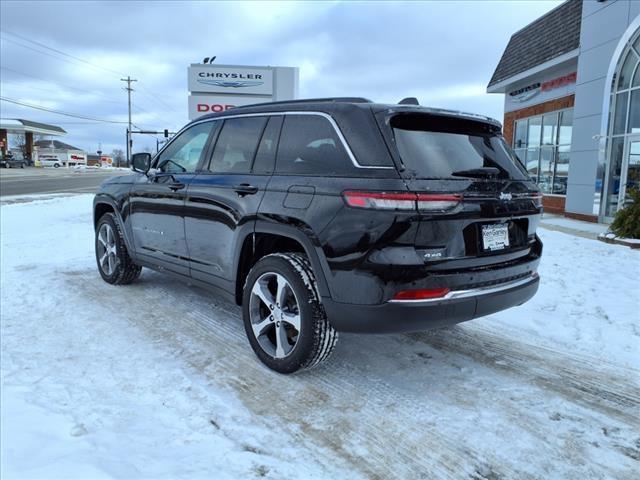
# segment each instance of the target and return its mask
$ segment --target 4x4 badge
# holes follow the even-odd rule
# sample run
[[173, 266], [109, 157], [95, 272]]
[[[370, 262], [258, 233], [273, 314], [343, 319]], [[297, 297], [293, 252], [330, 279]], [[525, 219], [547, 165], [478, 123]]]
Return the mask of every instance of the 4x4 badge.
[[508, 201], [512, 200], [512, 194], [510, 193], [501, 192], [499, 196], [500, 201], [501, 200]]

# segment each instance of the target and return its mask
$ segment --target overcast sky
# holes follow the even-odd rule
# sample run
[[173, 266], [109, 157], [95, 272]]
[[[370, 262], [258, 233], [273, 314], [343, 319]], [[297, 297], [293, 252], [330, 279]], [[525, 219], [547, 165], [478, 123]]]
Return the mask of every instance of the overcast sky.
[[[127, 120], [126, 93], [119, 78], [128, 74], [137, 79], [133, 96], [133, 122], [141, 128], [176, 130], [187, 122], [187, 66], [215, 54], [217, 63], [231, 64], [294, 66], [300, 67], [300, 97], [363, 96], [376, 101], [395, 102], [407, 96], [416, 96], [423, 105], [452, 108], [503, 118], [503, 95], [485, 93], [486, 86], [511, 35], [562, 2], [557, 1], [437, 2], [342, 2], [272, 3], [200, 2], [36, 2], [0, 1], [1, 53], [1, 95], [22, 102], [80, 115], [119, 122]], [[94, 153], [100, 141], [105, 152], [124, 147], [125, 125], [89, 122], [0, 101], [1, 117], [30, 119], [62, 126], [69, 134], [61, 140]], [[155, 138], [135, 137], [134, 151], [151, 146], [155, 151]]]

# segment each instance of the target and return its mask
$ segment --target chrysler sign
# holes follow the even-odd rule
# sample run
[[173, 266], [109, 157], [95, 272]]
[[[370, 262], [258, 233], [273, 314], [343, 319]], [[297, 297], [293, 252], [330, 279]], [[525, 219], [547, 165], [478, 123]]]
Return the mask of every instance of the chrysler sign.
[[547, 92], [576, 83], [577, 77], [577, 72], [570, 72], [572, 73], [541, 82], [536, 82], [513, 91], [509, 92], [509, 95], [513, 102], [525, 102], [542, 92]]
[[270, 69], [254, 68], [231, 67], [211, 65], [192, 65], [189, 69], [188, 78], [190, 92], [195, 93], [246, 94], [269, 95], [273, 95], [273, 73]]

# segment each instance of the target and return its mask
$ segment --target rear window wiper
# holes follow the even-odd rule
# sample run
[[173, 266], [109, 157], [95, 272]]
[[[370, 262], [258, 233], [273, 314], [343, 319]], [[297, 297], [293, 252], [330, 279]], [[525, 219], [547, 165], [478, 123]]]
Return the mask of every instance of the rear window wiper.
[[493, 167], [484, 167], [480, 168], [455, 171], [450, 174], [453, 176], [467, 177], [474, 178], [491, 178], [496, 176], [501, 173], [500, 169]]

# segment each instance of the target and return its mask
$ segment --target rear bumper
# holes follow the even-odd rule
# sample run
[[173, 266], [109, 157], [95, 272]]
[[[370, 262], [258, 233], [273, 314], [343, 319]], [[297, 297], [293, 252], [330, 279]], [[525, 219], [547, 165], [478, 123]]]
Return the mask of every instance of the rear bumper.
[[513, 281], [481, 288], [451, 291], [446, 297], [438, 299], [403, 301], [390, 301], [377, 305], [363, 305], [340, 303], [326, 298], [322, 300], [329, 319], [337, 331], [365, 333], [384, 333], [420, 331], [463, 322], [522, 304], [534, 296], [539, 286], [539, 278], [536, 272], [526, 277]]

